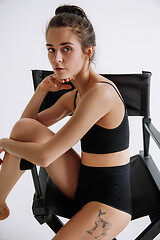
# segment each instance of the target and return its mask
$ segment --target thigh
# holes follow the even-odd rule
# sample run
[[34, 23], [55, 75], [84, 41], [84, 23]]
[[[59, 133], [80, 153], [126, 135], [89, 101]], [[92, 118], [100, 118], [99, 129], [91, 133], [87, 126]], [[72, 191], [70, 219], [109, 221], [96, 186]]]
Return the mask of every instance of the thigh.
[[23, 118], [18, 121], [17, 121], [12, 130], [10, 138], [20, 141], [28, 141], [32, 142], [43, 143], [50, 139], [52, 136], [53, 138], [54, 133], [45, 126], [36, 120], [35, 119], [27, 118]]
[[57, 159], [51, 164], [46, 168], [48, 174], [52, 180], [67, 197], [73, 200], [74, 200], [77, 187], [78, 183], [79, 174], [81, 163], [81, 159], [79, 155], [71, 148], [71, 149]]
[[[75, 193], [77, 186], [78, 179], [80, 166], [81, 162], [80, 156], [71, 148], [71, 149], [57, 159], [51, 164], [46, 168], [47, 172], [50, 177], [63, 193], [68, 197], [72, 199], [74, 198]], [[29, 141], [34, 142], [43, 143], [47, 141], [56, 134], [52, 132], [52, 131], [42, 124], [34, 119], [26, 118], [22, 119], [20, 119], [14, 126], [11, 134], [11, 138], [21, 141]]]
[[90, 240], [94, 239], [111, 240], [114, 238], [127, 226], [131, 219], [131, 216], [127, 213], [104, 204], [99, 202], [91, 202], [87, 204], [86, 204], [77, 214], [72, 217], [70, 221], [64, 226], [61, 229], [57, 234], [52, 240], [83, 240]]

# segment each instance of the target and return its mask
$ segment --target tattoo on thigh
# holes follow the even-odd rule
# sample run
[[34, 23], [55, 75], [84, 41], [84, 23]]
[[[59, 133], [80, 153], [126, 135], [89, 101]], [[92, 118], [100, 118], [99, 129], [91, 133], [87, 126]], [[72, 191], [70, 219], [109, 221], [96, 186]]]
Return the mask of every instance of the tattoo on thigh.
[[91, 229], [88, 231], [86, 232], [89, 233], [93, 238], [94, 236], [94, 239], [100, 240], [104, 237], [106, 236], [106, 232], [111, 229], [112, 226], [110, 222], [105, 221], [102, 217], [102, 216], [106, 214], [106, 212], [102, 212], [100, 208], [97, 218], [96, 216], [95, 224], [92, 229]]

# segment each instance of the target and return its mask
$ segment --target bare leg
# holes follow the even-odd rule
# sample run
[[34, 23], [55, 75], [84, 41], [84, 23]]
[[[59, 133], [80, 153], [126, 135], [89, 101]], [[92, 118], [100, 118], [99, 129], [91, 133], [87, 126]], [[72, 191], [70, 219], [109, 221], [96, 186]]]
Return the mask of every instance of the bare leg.
[[[47, 169], [50, 176], [62, 191], [69, 197], [73, 198], [78, 178], [78, 174], [80, 165], [80, 158], [73, 149], [71, 149], [51, 164]], [[24, 172], [19, 169], [20, 158], [14, 156], [9, 154], [6, 154], [4, 159], [0, 173], [0, 220], [5, 219], [9, 214], [9, 210], [6, 205], [5, 202], [8, 195], [12, 189]], [[11, 134], [11, 138], [21, 141], [39, 142], [40, 143], [47, 141], [50, 138], [55, 134], [46, 127], [37, 121], [33, 119], [20, 119], [16, 124], [13, 129]], [[59, 175], [59, 168], [63, 174]], [[75, 171], [74, 175], [71, 174]], [[74, 180], [76, 182], [73, 184]]]
[[52, 180], [67, 197], [73, 200], [75, 196], [75, 194], [77, 187], [78, 182], [79, 172], [81, 161], [80, 156], [72, 149], [69, 150], [69, 151], [64, 154], [59, 158], [47, 167], [46, 169], [48, 173], [48, 174]]
[[1, 167], [0, 174], [0, 220], [4, 220], [5, 219], [9, 216], [10, 212], [6, 204], [6, 199], [8, 195], [21, 176], [22, 176], [25, 171], [21, 171], [19, 167], [20, 162], [20, 158], [17, 157], [6, 153], [4, 157], [3, 163]]
[[20, 158], [14, 156], [7, 153], [6, 153], [4, 158], [0, 173], [0, 207], [2, 203], [3, 204], [4, 204], [9, 193], [19, 179], [22, 175], [24, 172], [25, 171], [20, 171], [19, 167], [20, 159]]
[[70, 240], [91, 240], [95, 239], [100, 240], [111, 240], [113, 239], [127, 226], [131, 219], [131, 216], [127, 213], [106, 205], [99, 202], [89, 202], [63, 226], [52, 240], [63, 240], [61, 239]]

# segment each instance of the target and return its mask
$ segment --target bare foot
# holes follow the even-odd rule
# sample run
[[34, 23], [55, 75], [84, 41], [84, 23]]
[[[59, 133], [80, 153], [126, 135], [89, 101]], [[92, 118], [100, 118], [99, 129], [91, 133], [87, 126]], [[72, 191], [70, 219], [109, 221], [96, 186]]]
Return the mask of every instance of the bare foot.
[[4, 220], [5, 219], [9, 216], [10, 212], [8, 207], [7, 206], [5, 202], [3, 205], [0, 205], [0, 220]]

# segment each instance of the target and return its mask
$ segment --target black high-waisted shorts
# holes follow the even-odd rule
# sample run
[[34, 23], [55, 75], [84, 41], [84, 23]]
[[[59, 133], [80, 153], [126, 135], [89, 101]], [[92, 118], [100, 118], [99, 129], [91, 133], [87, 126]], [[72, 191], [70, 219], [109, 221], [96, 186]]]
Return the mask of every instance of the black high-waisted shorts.
[[103, 203], [128, 213], [132, 215], [131, 195], [130, 182], [130, 164], [120, 166], [112, 167], [93, 167], [87, 166], [82, 164], [81, 167], [79, 177], [78, 185], [75, 197], [75, 201], [76, 205], [79, 210], [86, 204], [89, 202], [96, 201]]

